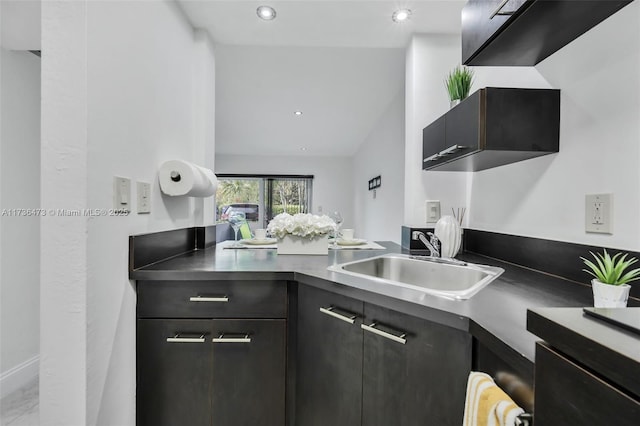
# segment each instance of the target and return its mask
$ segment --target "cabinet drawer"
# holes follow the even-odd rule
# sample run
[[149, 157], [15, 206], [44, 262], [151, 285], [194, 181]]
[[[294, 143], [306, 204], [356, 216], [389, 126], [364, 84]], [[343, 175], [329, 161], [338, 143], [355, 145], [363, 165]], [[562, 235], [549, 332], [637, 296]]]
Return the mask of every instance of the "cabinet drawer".
[[582, 367], [543, 344], [538, 343], [536, 347], [535, 382], [535, 426], [555, 426], [574, 425], [607, 426], [611, 425], [622, 426], [637, 425], [640, 417], [640, 401], [623, 392]]
[[287, 288], [286, 281], [237, 281], [138, 281], [137, 288], [137, 317], [142, 318], [287, 318]]

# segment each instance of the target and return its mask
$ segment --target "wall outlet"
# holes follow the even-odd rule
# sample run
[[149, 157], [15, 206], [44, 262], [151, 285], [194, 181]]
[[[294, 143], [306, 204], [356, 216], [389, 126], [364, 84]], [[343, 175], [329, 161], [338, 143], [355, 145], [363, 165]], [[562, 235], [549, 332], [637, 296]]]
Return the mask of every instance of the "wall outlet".
[[150, 206], [151, 184], [144, 182], [137, 182], [137, 214], [150, 214]]
[[440, 205], [440, 201], [436, 200], [428, 200], [425, 202], [426, 210], [426, 223], [436, 223], [440, 219], [441, 215]]
[[113, 182], [114, 187], [113, 190], [113, 208], [118, 211], [131, 211], [131, 183], [130, 179], [126, 178], [120, 177], [115, 176]]
[[613, 194], [589, 194], [585, 196], [585, 231], [589, 233], [597, 233], [612, 234], [612, 228]]

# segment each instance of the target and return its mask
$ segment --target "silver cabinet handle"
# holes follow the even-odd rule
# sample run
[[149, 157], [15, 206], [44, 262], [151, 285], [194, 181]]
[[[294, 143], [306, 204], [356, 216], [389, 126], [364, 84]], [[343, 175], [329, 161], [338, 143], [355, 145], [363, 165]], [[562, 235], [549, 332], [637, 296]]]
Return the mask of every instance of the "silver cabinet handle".
[[192, 302], [229, 302], [229, 300], [228, 296], [203, 296], [197, 295], [199, 296], [194, 296], [190, 297], [189, 301]]
[[243, 337], [230, 337], [225, 337], [225, 333], [221, 333], [217, 338], [213, 338], [212, 341], [214, 343], [249, 343], [251, 342], [251, 338], [249, 334], [248, 333], [244, 334], [243, 333]]
[[401, 335], [397, 336], [393, 334], [383, 331], [375, 327], [378, 325], [375, 322], [370, 325], [361, 324], [361, 328], [366, 331], [376, 334], [391, 340], [402, 344], [406, 344], [407, 340], [406, 339], [406, 333], [402, 333]]
[[440, 159], [440, 153], [437, 153], [428, 157], [423, 160], [424, 163], [432, 161], [438, 161], [436, 160]]
[[467, 148], [466, 146], [456, 145], [452, 145], [452, 146], [445, 149], [436, 154], [430, 156], [424, 159], [423, 162], [424, 163], [432, 161], [436, 161], [450, 154], [454, 153], [459, 150]]
[[323, 307], [319, 308], [320, 312], [351, 324], [354, 324], [357, 317], [356, 315], [347, 316], [337, 313], [334, 306], [330, 306], [328, 307]]
[[205, 341], [205, 334], [202, 334], [198, 337], [182, 337], [181, 333], [177, 333], [174, 337], [170, 337], [166, 338], [166, 341], [170, 343], [204, 343]]
[[454, 145], [450, 147], [449, 147], [444, 150], [439, 152], [438, 156], [443, 156], [448, 155], [454, 153], [459, 150], [467, 148], [465, 147], [467, 146]]
[[509, 11], [503, 12], [502, 10], [509, 1], [510, 0], [502, 0], [502, 1], [490, 16], [489, 20], [490, 19], [493, 19], [496, 15], [501, 16], [507, 16], [512, 15], [516, 12], [514, 11]]

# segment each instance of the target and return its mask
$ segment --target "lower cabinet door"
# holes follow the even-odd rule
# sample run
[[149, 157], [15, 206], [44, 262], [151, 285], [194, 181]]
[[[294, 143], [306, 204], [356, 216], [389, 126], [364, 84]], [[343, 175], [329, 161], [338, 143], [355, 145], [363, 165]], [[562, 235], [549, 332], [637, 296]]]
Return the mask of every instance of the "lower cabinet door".
[[365, 303], [364, 337], [363, 390], [362, 425], [371, 426], [450, 426], [462, 425], [467, 380], [471, 365], [471, 338], [468, 333]]
[[534, 417], [536, 426], [569, 426], [578, 425], [601, 426], [638, 426], [640, 417], [640, 399], [625, 392], [543, 343], [538, 342], [536, 346], [535, 365], [535, 412]]
[[217, 320], [139, 319], [137, 323], [137, 426], [285, 426], [285, 417], [286, 320]]
[[212, 367], [211, 320], [188, 320], [138, 319], [137, 326], [137, 426], [174, 426], [178, 425], [211, 426], [211, 387]]
[[[213, 348], [212, 425], [217, 426], [285, 426], [286, 324], [285, 320], [212, 320], [213, 335], [211, 340]], [[190, 424], [185, 422], [181, 425]]]
[[361, 426], [362, 372], [362, 331], [360, 327], [362, 315], [363, 302], [300, 284], [298, 294], [298, 309], [296, 393], [296, 426]]

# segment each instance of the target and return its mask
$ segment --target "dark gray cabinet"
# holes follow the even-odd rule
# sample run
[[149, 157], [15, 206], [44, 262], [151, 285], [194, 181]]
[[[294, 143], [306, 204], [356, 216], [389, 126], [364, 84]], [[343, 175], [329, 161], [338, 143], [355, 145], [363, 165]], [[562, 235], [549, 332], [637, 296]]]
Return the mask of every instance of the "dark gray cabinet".
[[405, 426], [424, 425], [457, 426], [462, 425], [467, 378], [471, 367], [471, 336], [467, 333], [370, 304], [365, 304], [363, 381], [363, 418], [362, 424], [368, 426]]
[[[285, 426], [286, 336], [286, 306], [286, 282], [257, 282], [243, 287], [243, 282], [164, 282], [140, 281], [138, 285], [137, 355], [137, 426], [155, 426], [185, 424], [192, 426], [233, 426], [240, 425]], [[280, 301], [272, 295], [280, 285], [285, 288]], [[251, 318], [240, 318], [243, 308]], [[195, 319], [189, 318], [192, 305]], [[256, 318], [255, 312], [267, 318]]]
[[211, 379], [213, 371], [211, 336], [211, 322], [204, 320], [137, 320], [137, 389], [136, 393], [137, 411], [137, 425], [171, 425], [188, 424], [194, 426], [211, 426]]
[[423, 165], [431, 167], [446, 162], [446, 158], [444, 156], [440, 156], [439, 153], [445, 149], [446, 140], [445, 139], [446, 132], [445, 121], [445, 116], [441, 116], [430, 125], [423, 129]]
[[462, 63], [469, 65], [531, 66], [535, 65], [601, 22], [631, 2], [630, 0], [470, 0], [462, 10]]
[[471, 337], [467, 333], [326, 291], [300, 284], [298, 298], [298, 327], [296, 424], [300, 426], [338, 424], [348, 426], [365, 426], [458, 425], [462, 422], [466, 382], [471, 365]]
[[539, 342], [536, 346], [535, 390], [535, 426], [568, 426], [576, 425], [607, 426], [615, 424], [617, 426], [628, 426], [637, 425], [640, 417], [640, 399], [623, 390], [545, 344]]
[[529, 89], [488, 87], [475, 92], [423, 130], [423, 170], [433, 169], [449, 171], [479, 171], [540, 156], [559, 152], [560, 116], [560, 91], [552, 89]]
[[296, 420], [296, 426], [320, 426], [333, 425], [350, 426], [361, 425], [362, 375], [362, 331], [360, 327], [362, 322], [363, 302], [304, 285], [300, 285], [298, 289], [297, 353]]

